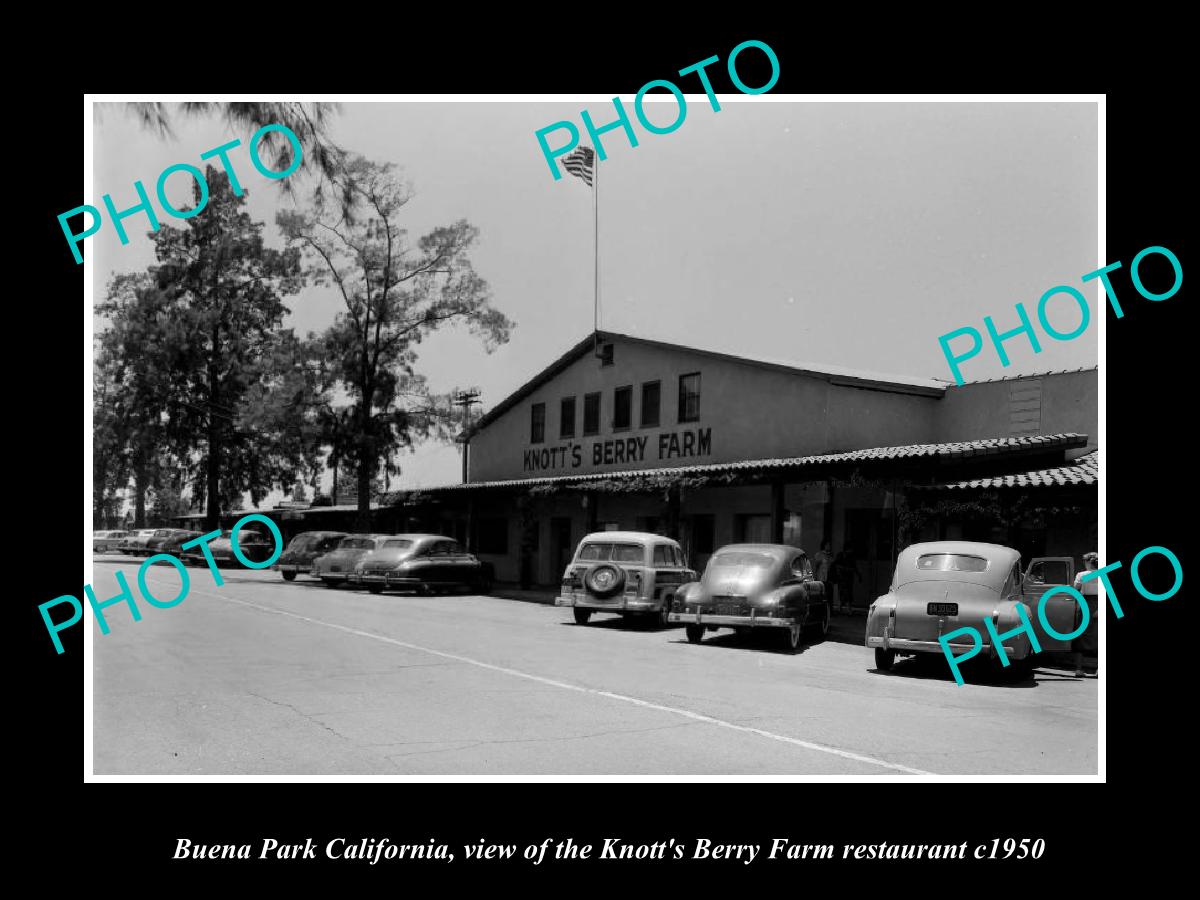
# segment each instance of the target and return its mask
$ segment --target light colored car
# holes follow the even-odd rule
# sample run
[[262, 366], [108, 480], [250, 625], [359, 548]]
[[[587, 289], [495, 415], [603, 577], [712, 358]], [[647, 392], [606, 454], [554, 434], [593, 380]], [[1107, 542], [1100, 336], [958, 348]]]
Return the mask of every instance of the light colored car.
[[492, 582], [491, 566], [469, 553], [453, 539], [442, 535], [422, 534], [386, 535], [375, 549], [366, 553], [356, 564], [354, 583], [364, 586], [372, 593], [380, 593], [389, 588], [410, 590], [423, 594], [462, 586], [483, 593], [490, 591]]
[[120, 542], [119, 551], [131, 555], [144, 555], [148, 541], [160, 533], [169, 533], [169, 529], [139, 529], [127, 533], [126, 537]]
[[129, 533], [123, 530], [106, 530], [93, 532], [93, 552], [103, 553], [118, 550], [122, 541], [126, 538]]
[[[876, 669], [891, 670], [897, 656], [930, 653], [945, 655], [939, 637], [964, 627], [974, 628], [983, 636], [983, 654], [997, 661], [998, 655], [984, 622], [989, 618], [1000, 635], [1023, 625], [1016, 607], [1024, 605], [1027, 618], [1032, 622], [1042, 650], [1062, 650], [1070, 643], [1050, 637], [1038, 622], [1037, 601], [1059, 578], [1069, 585], [1073, 567], [1070, 559], [1049, 557], [1032, 559], [1027, 575], [1022, 573], [1018, 551], [996, 544], [959, 541], [940, 541], [914, 544], [900, 552], [889, 593], [875, 600], [868, 611], [865, 645], [874, 649]], [[1066, 634], [1074, 630], [1075, 602], [1070, 596], [1056, 596], [1046, 604], [1046, 618], [1057, 632]], [[1002, 641], [1007, 658], [1022, 672], [1032, 667], [1033, 647], [1027, 633], [1022, 632]], [[971, 634], [962, 634], [946, 642], [957, 657], [976, 646]]]
[[342, 538], [335, 548], [313, 560], [310, 575], [321, 580], [327, 587], [336, 587], [346, 583], [354, 583], [357, 578], [355, 571], [356, 564], [368, 553], [378, 548], [385, 539], [393, 536], [381, 534], [351, 534]]
[[764, 627], [779, 634], [786, 649], [796, 651], [806, 630], [822, 638], [829, 629], [830, 609], [822, 582], [815, 579], [811, 563], [803, 550], [789, 545], [769, 544], [732, 544], [721, 548], [710, 558], [701, 581], [684, 585], [678, 593], [669, 621], [685, 624], [688, 640], [698, 644], [706, 631], [728, 626], [742, 635]]
[[667, 626], [676, 592], [682, 584], [696, 580], [696, 572], [688, 567], [682, 548], [676, 541], [660, 535], [640, 532], [606, 531], [589, 534], [582, 539], [563, 574], [559, 596], [555, 600], [556, 606], [573, 608], [575, 623], [585, 625], [593, 613], [602, 612], [656, 619], [660, 626]]

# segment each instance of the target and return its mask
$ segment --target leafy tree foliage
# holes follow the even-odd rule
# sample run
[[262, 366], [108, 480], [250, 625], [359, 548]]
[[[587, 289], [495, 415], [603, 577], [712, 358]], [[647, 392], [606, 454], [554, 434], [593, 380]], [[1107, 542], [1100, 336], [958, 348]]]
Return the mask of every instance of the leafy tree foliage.
[[254, 222], [244, 210], [246, 197], [235, 197], [225, 175], [210, 166], [205, 174], [210, 188], [208, 207], [179, 227], [164, 227], [152, 235], [157, 261], [145, 274], [117, 276], [98, 311], [110, 318], [112, 327], [103, 335], [98, 382], [102, 428], [97, 434], [98, 446], [104, 448], [104, 480], [97, 478], [98, 486], [120, 481], [120, 446], [137, 483], [139, 523], [144, 517], [144, 491], [154, 484], [164, 456], [193, 471], [192, 498], [206, 506], [206, 528], [217, 528], [220, 510], [239, 507], [247, 490], [256, 505], [274, 485], [293, 485], [298, 473], [313, 468], [320, 446], [318, 417], [310, 410], [321, 383], [314, 347], [279, 327], [287, 310], [282, 298], [297, 292], [302, 284], [299, 251], [266, 248], [262, 236], [263, 223]]
[[436, 229], [412, 242], [402, 224], [402, 211], [413, 195], [411, 187], [400, 179], [394, 167], [357, 156], [348, 157], [331, 177], [337, 188], [337, 204], [318, 194], [304, 212], [279, 212], [276, 219], [291, 248], [302, 248], [311, 266], [305, 272], [316, 282], [336, 287], [345, 306], [323, 338], [324, 354], [351, 401], [348, 415], [328, 414], [328, 441], [335, 455], [352, 466], [358, 487], [358, 528], [368, 529], [372, 481], [382, 468], [384, 475], [398, 474], [394, 453], [426, 435], [448, 436], [456, 420], [449, 396], [435, 397], [415, 369], [419, 342], [446, 324], [461, 324], [481, 338], [488, 352], [508, 338], [512, 322], [491, 304], [489, 287], [473, 268], [468, 254], [479, 232], [464, 219]]
[[[165, 137], [174, 137], [175, 123], [179, 118], [220, 117], [231, 132], [249, 137], [261, 127], [271, 124], [283, 124], [296, 134], [303, 149], [302, 170], [314, 171], [319, 176], [317, 191], [323, 191], [331, 184], [330, 177], [337, 172], [346, 154], [330, 135], [330, 126], [333, 118], [340, 110], [340, 104], [330, 103], [270, 102], [249, 102], [227, 103], [201, 102], [170, 103], [158, 102], [137, 102], [121, 105], [147, 129]], [[260, 152], [269, 166], [280, 172], [290, 166], [292, 153], [290, 141], [277, 131], [265, 135], [260, 146]], [[287, 194], [294, 190], [295, 180], [283, 179], [276, 183]]]

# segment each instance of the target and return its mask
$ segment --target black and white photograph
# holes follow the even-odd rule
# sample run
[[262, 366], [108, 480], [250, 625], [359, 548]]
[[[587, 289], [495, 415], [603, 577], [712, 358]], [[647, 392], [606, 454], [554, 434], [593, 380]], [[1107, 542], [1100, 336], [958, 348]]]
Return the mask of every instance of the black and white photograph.
[[[1106, 314], [1101, 96], [867, 98], [701, 89], [695, 76], [621, 101], [586, 95], [171, 102], [121, 95], [91, 96], [89, 205], [63, 220], [63, 255], [80, 258], [91, 300], [90, 435], [91, 574], [87, 589], [42, 607], [47, 647], [84, 633], [87, 780], [915, 781], [1033, 777], [1102, 782], [1106, 629], [1118, 627], [1096, 572], [1104, 568], [1101, 326]], [[1153, 253], [1139, 263], [1147, 291], [1169, 290], [1173, 256]]]

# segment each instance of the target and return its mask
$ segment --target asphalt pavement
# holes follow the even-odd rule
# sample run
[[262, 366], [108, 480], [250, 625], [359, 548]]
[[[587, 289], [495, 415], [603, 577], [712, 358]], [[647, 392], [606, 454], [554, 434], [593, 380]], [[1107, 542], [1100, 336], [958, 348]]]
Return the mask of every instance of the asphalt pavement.
[[[1098, 681], [1043, 666], [1022, 682], [982, 667], [960, 688], [942, 659], [901, 660], [890, 673], [875, 671], [871, 650], [838, 640], [805, 643], [795, 655], [782, 651], [768, 634], [742, 639], [727, 631], [711, 632], [701, 645], [688, 644], [681, 627], [656, 628], [601, 615], [578, 627], [567, 609], [492, 597], [453, 595], [425, 596], [332, 589], [303, 576], [288, 584], [275, 572], [225, 568], [221, 587], [203, 567], [191, 570], [191, 592], [179, 606], [162, 610], [140, 602], [143, 619], [134, 623], [124, 605], [108, 608], [110, 635], [93, 627], [93, 756], [96, 775], [529, 776], [745, 776], [769, 781], [776, 776], [835, 775], [883, 779], [906, 775], [1093, 775], [1097, 773]], [[116, 568], [135, 586], [138, 560], [98, 554], [92, 583], [100, 599], [117, 594]], [[178, 594], [178, 575], [163, 565], [152, 570], [147, 582], [166, 600]]]

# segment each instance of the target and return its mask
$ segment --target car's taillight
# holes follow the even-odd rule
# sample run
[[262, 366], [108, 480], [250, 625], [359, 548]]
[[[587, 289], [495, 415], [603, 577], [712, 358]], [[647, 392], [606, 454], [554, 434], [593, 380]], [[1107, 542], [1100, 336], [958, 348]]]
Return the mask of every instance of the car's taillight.
[[636, 594], [640, 591], [642, 580], [642, 572], [635, 570], [626, 570], [627, 579], [625, 592], [628, 594]]

